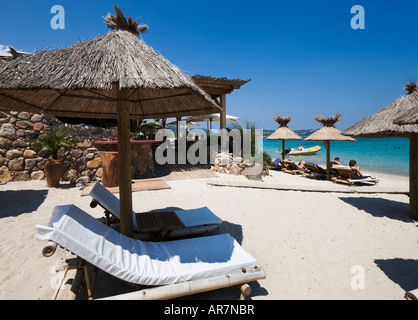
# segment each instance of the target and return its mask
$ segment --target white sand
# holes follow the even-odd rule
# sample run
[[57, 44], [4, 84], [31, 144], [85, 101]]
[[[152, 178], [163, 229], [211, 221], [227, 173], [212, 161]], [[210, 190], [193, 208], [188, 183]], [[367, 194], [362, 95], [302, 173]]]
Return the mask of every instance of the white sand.
[[[191, 179], [167, 182], [173, 188], [168, 190], [137, 192], [133, 193], [133, 206], [135, 211], [144, 211], [168, 207], [188, 209], [206, 206], [225, 221], [219, 232], [230, 232], [243, 247], [257, 259], [257, 264], [265, 269], [268, 278], [251, 284], [253, 290], [252, 299], [403, 299], [405, 291], [418, 288], [418, 266], [417, 223], [408, 218], [408, 196], [396, 194], [358, 194], [288, 191], [212, 186], [206, 183], [211, 179]], [[102, 208], [90, 209], [90, 197], [80, 197], [81, 190], [65, 185], [58, 189], [47, 189], [45, 180], [24, 182], [11, 182], [0, 187], [0, 299], [49, 299], [54, 291], [50, 283], [56, 276], [50, 269], [61, 259], [72, 255], [61, 248], [50, 258], [42, 257], [41, 251], [45, 243], [35, 239], [35, 224], [47, 224], [54, 206], [61, 204], [74, 204], [96, 217], [103, 217]], [[317, 181], [274, 171], [264, 181], [295, 186], [337, 186], [331, 182]], [[379, 186], [402, 190], [408, 190], [408, 177], [379, 174]], [[239, 296], [234, 288], [197, 295], [199, 299], [235, 299]], [[354, 276], [362, 274], [358, 272], [364, 270], [364, 288], [354, 288], [350, 285]], [[246, 179], [242, 177], [228, 177], [220, 174], [220, 179]]]

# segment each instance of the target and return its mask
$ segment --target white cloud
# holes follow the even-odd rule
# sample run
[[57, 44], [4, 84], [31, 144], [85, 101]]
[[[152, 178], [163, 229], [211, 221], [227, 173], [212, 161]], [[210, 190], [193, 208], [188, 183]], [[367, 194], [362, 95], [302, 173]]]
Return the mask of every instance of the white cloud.
[[3, 56], [10, 55], [8, 51], [9, 49], [7, 45], [4, 45], [0, 44], [0, 56]]

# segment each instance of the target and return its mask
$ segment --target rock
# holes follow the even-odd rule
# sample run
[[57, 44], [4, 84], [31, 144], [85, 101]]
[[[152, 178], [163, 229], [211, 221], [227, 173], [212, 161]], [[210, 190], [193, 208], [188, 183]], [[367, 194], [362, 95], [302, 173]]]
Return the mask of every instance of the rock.
[[15, 148], [26, 148], [28, 144], [24, 140], [19, 138], [19, 139], [14, 140], [12, 143], [12, 147]]
[[79, 177], [79, 173], [74, 169], [67, 169], [69, 170], [65, 171], [62, 178], [64, 179], [62, 180], [70, 180], [70, 181], [75, 178], [77, 178]]
[[18, 119], [29, 120], [31, 118], [31, 114], [28, 112], [20, 112], [18, 115]]
[[34, 140], [38, 139], [39, 135], [40, 137], [40, 132], [38, 132], [31, 130], [27, 130], [24, 132], [24, 136], [26, 141], [30, 140]]
[[21, 161], [17, 159], [12, 159], [14, 160], [10, 160], [8, 164], [8, 167], [10, 171], [20, 171], [24, 170], [23, 165], [23, 161]]
[[87, 168], [90, 169], [94, 169], [99, 168], [102, 164], [101, 158], [99, 157], [96, 158], [87, 162]]
[[1, 168], [0, 166], [0, 180], [2, 180], [8, 182], [12, 180], [12, 176], [10, 174], [9, 170], [6, 166], [2, 166]]
[[78, 158], [82, 156], [83, 152], [81, 149], [71, 149], [70, 151], [70, 155], [75, 158]]
[[79, 148], [89, 148], [93, 147], [94, 143], [89, 139], [86, 139], [76, 144]]
[[42, 122], [44, 118], [42, 115], [38, 114], [33, 114], [33, 115], [30, 120], [31, 122], [35, 123]]
[[13, 125], [9, 123], [3, 123], [0, 130], [0, 136], [6, 138], [8, 138], [14, 140], [16, 135], [16, 132]]
[[0, 114], [0, 123], [9, 123], [9, 121], [11, 117], [11, 115], [10, 115], [5, 112], [1, 111]]
[[18, 128], [28, 130], [33, 128], [33, 124], [31, 122], [24, 120], [23, 121], [19, 120], [16, 123], [16, 125]]
[[0, 148], [3, 149], [9, 149], [11, 147], [12, 143], [13, 142], [9, 139], [4, 137], [0, 137]]
[[85, 170], [86, 168], [86, 162], [84, 158], [82, 157], [78, 159], [75, 162], [74, 167], [77, 171], [81, 172]]
[[95, 174], [96, 177], [101, 178], [103, 177], [103, 168], [101, 167], [99, 168], [98, 168]]
[[243, 158], [241, 157], [234, 157], [232, 161], [234, 163], [239, 165], [243, 160]]
[[245, 176], [250, 180], [258, 180], [258, 181], [262, 180], [262, 173], [263, 167], [261, 164], [257, 163], [256, 162], [253, 166], [245, 168]]
[[30, 158], [31, 159], [25, 159], [25, 170], [29, 171], [36, 167], [37, 163], [38, 163], [38, 159], [34, 159]]
[[40, 171], [33, 171], [31, 174], [31, 179], [34, 180], [41, 180], [45, 178], [45, 173], [43, 171], [39, 170]]
[[87, 185], [86, 184], [90, 182], [91, 180], [89, 176], [83, 176], [79, 178], [75, 181], [75, 185], [78, 187], [82, 187]]
[[47, 158], [51, 155], [51, 151], [47, 148], [43, 148], [39, 151], [38, 152], [38, 156], [43, 158]]
[[4, 157], [0, 154], [0, 166], [4, 166], [2, 165], [6, 162], [5, 161]]
[[39, 162], [38, 163], [37, 165], [38, 169], [43, 170], [45, 169], [45, 164], [48, 159], [42, 158], [44, 159]]
[[95, 155], [94, 153], [87, 153], [85, 157], [85, 158], [89, 160], [94, 159]]
[[13, 179], [15, 181], [26, 181], [30, 179], [30, 177], [28, 173], [24, 171], [19, 171], [21, 172], [14, 172]]
[[33, 128], [34, 131], [41, 131], [43, 128], [43, 124], [41, 123], [34, 123]]
[[234, 163], [235, 164], [232, 164], [231, 168], [230, 172], [231, 170], [231, 174], [236, 175], [240, 175], [240, 169], [238, 165]]
[[38, 155], [37, 154], [35, 151], [28, 149], [23, 152], [23, 157], [26, 158], [34, 158]]
[[23, 153], [22, 151], [15, 149], [13, 149], [6, 152], [6, 157], [9, 159], [13, 159], [17, 158], [22, 157]]

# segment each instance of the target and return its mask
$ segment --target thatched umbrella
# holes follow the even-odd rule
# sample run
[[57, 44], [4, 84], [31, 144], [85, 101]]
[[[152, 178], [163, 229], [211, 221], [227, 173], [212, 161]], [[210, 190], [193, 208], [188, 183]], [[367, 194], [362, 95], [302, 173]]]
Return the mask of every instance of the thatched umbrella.
[[287, 118], [277, 115], [276, 115], [272, 118], [279, 124], [279, 128], [273, 133], [268, 137], [267, 136], [266, 140], [282, 140], [282, 160], [286, 159], [285, 158], [285, 140], [302, 140], [302, 137], [301, 137], [290, 129], [289, 129], [287, 125], [290, 121], [292, 117], [285, 117]]
[[410, 208], [410, 217], [413, 219], [418, 219], [418, 126], [416, 121], [418, 110], [418, 87], [416, 83], [412, 81], [404, 86], [407, 93], [376, 113], [361, 120], [343, 132], [343, 134], [351, 135], [359, 137], [371, 138], [388, 137], [404, 137], [409, 138], [409, 162]]
[[[196, 122], [207, 122], [208, 128], [207, 128], [209, 131], [209, 123], [210, 125], [210, 129], [212, 129], [212, 122], [215, 121], [221, 121], [221, 117], [220, 113], [215, 113], [217, 114], [210, 114], [198, 116], [192, 116], [185, 119], [184, 120], [184, 121], [189, 122], [193, 121]], [[227, 121], [236, 121], [240, 119], [239, 117], [229, 115], [225, 115], [226, 122]]]
[[336, 114], [335, 116], [326, 118], [322, 116], [315, 116], [314, 118], [319, 122], [323, 124], [323, 127], [303, 140], [310, 141], [324, 141], [325, 146], [327, 151], [326, 159], [327, 175], [327, 180], [331, 179], [330, 178], [330, 141], [356, 141], [352, 138], [347, 136], [342, 135], [340, 130], [339, 130], [333, 125], [340, 120], [341, 114]]
[[140, 25], [130, 17], [126, 18], [115, 4], [116, 15], [109, 14], [105, 19], [106, 25], [114, 31], [87, 41], [80, 42], [68, 48], [44, 51], [21, 57], [2, 65], [0, 72], [0, 105], [4, 105], [11, 109], [24, 110], [36, 113], [47, 113], [59, 116], [97, 118], [117, 118], [118, 127], [119, 175], [121, 227], [122, 234], [132, 236], [132, 217], [131, 158], [129, 122], [129, 118], [164, 118], [185, 115], [197, 115], [220, 112], [220, 107], [186, 75], [137, 37], [149, 27]]

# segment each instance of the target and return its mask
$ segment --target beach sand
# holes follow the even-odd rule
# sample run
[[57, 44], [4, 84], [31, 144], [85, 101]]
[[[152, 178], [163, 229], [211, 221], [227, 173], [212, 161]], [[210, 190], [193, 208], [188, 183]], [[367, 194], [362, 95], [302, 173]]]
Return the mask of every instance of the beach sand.
[[[252, 299], [404, 299], [405, 292], [418, 287], [418, 233], [417, 224], [408, 217], [408, 196], [403, 194], [283, 191], [283, 190], [213, 186], [207, 183], [214, 178], [167, 181], [172, 189], [153, 191], [133, 192], [133, 210], [140, 211], [168, 208], [189, 209], [206, 206], [224, 220], [219, 232], [229, 233], [251, 254], [257, 259], [257, 265], [265, 269], [267, 278], [252, 283]], [[81, 190], [64, 183], [59, 189], [47, 189], [45, 181], [29, 181], [25, 182], [13, 182], [0, 186], [0, 258], [0, 299], [50, 299], [54, 292], [53, 284], [57, 276], [51, 268], [64, 258], [73, 257], [70, 253], [60, 248], [51, 258], [42, 257], [41, 251], [46, 243], [35, 238], [35, 224], [48, 224], [53, 208], [57, 205], [74, 204], [97, 218], [104, 216], [100, 207], [90, 208], [90, 196], [80, 197]], [[314, 180], [270, 170], [270, 176], [264, 178], [265, 183], [296, 186], [325, 186], [329, 188], [340, 187], [331, 182]], [[408, 190], [408, 177], [379, 173], [380, 183], [376, 186], [363, 186], [363, 191], [379, 187], [396, 190]], [[120, 293], [125, 287], [119, 281], [100, 273], [96, 297]], [[239, 293], [236, 287], [196, 295], [188, 298], [203, 299], [239, 299]], [[219, 175], [218, 180], [241, 182], [249, 181], [244, 177]]]

